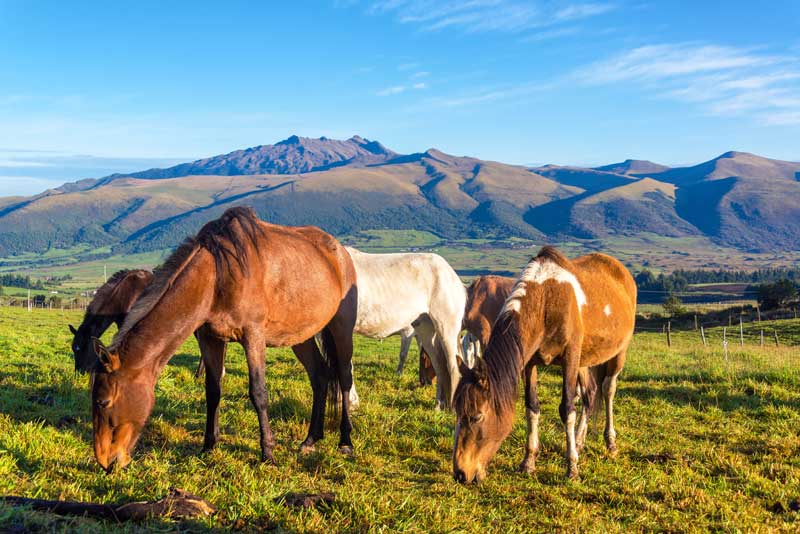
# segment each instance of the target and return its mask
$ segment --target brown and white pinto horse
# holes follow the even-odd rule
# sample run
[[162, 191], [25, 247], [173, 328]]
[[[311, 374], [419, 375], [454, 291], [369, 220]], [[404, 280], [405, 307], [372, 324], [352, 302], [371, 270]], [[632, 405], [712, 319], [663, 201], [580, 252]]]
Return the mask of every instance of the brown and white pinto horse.
[[76, 370], [82, 372], [89, 372], [93, 370], [97, 360], [92, 344], [92, 338], [100, 338], [111, 325], [116, 323], [117, 327], [121, 327], [128, 313], [153, 277], [152, 272], [140, 269], [133, 270], [121, 270], [117, 272], [97, 290], [93, 299], [88, 306], [81, 324], [77, 329], [70, 324], [69, 328], [73, 335], [72, 349], [74, 357]]
[[[356, 316], [357, 295], [355, 271], [348, 252], [330, 235], [314, 227], [291, 228], [260, 222], [251, 208], [230, 208], [218, 219], [207, 223], [194, 238], [187, 239], [155, 273], [155, 278], [135, 305], [108, 349], [97, 339], [94, 346], [99, 359], [92, 386], [93, 421], [95, 458], [109, 472], [115, 464], [124, 467], [154, 405], [154, 389], [158, 376], [182, 341], [196, 331], [206, 365], [207, 400], [210, 424], [206, 432], [206, 449], [214, 446], [219, 434], [217, 417], [221, 388], [222, 364], [226, 341], [237, 341], [244, 346], [249, 372], [249, 394], [258, 414], [262, 460], [274, 461], [272, 450], [275, 444], [267, 413], [268, 402], [264, 376], [266, 346], [291, 346], [309, 375], [313, 391], [313, 402], [309, 432], [302, 449], [310, 449], [323, 435], [327, 379], [334, 379], [342, 391], [340, 451], [352, 454], [349, 392], [351, 385], [352, 334]], [[324, 359], [312, 337], [321, 330], [328, 360]]]
[[[472, 370], [462, 366], [462, 377], [455, 395], [456, 426], [453, 456], [453, 473], [457, 482], [466, 483], [482, 480], [491, 459], [512, 430], [519, 377], [524, 373], [526, 393], [525, 398], [528, 429], [525, 457], [519, 468], [531, 473], [539, 449], [538, 436], [539, 405], [536, 395], [536, 364], [561, 364], [563, 383], [559, 411], [566, 433], [567, 476], [571, 478], [578, 476], [578, 441], [575, 430], [575, 399], [581, 374], [583, 404], [591, 410], [597, 381], [602, 380], [602, 392], [606, 406], [606, 447], [611, 454], [616, 452], [616, 435], [613, 423], [613, 402], [617, 378], [624, 364], [627, 350], [633, 335], [636, 299], [636, 288], [633, 278], [620, 262], [604, 254], [592, 254], [570, 261], [554, 248], [545, 246], [526, 266], [508, 298], [493, 328], [484, 356]], [[578, 431], [578, 439], [585, 438], [585, 424]], [[589, 372], [584, 367], [597, 366]]]

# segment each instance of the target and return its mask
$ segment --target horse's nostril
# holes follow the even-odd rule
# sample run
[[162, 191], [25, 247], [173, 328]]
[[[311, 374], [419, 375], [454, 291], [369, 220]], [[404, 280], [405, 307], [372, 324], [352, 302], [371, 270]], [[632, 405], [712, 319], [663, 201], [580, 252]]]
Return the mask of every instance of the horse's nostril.
[[463, 484], [467, 483], [466, 482], [466, 476], [463, 470], [457, 469], [454, 473], [454, 477], [457, 482]]

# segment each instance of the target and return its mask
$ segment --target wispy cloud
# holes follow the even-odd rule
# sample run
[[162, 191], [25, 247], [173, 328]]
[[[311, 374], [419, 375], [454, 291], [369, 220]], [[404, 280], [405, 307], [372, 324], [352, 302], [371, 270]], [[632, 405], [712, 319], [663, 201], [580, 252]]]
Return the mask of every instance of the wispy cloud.
[[412, 79], [417, 79], [427, 77], [431, 74], [427, 71], [418, 71], [420, 72], [416, 72], [409, 77]]
[[398, 85], [396, 86], [391, 86], [377, 92], [376, 95], [379, 96], [389, 96], [398, 94], [402, 93], [406, 91], [407, 87], [403, 85]]
[[423, 82], [419, 82], [421, 83], [416, 83], [412, 85], [412, 88], [416, 90], [418, 90], [425, 89], [427, 86], [427, 84]]
[[398, 65], [397, 69], [400, 71], [408, 71], [416, 68], [419, 67], [419, 64], [415, 62], [407, 62], [399, 65]]
[[519, 41], [523, 43], [529, 43], [538, 42], [570, 36], [576, 35], [581, 32], [582, 28], [575, 26], [570, 26], [561, 28], [541, 31], [524, 36]]
[[573, 74], [573, 78], [586, 85], [630, 84], [642, 88], [653, 96], [695, 104], [706, 113], [727, 116], [750, 116], [764, 124], [800, 124], [800, 60], [794, 56], [767, 52], [762, 49], [735, 47], [696, 43], [679, 43], [642, 46], [580, 68]]
[[600, 2], [578, 3], [508, 0], [471, 0], [449, 1], [423, 0], [383, 0], [371, 4], [367, 11], [373, 14], [393, 14], [399, 22], [414, 26], [424, 31], [435, 31], [456, 29], [469, 33], [502, 32], [520, 32], [531, 28], [544, 27], [564, 22], [594, 17], [617, 9], [617, 4]]

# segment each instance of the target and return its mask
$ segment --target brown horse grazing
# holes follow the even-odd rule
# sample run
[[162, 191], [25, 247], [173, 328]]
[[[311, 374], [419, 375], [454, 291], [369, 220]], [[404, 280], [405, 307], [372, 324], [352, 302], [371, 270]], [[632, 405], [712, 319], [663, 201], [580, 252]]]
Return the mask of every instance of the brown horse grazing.
[[76, 371], [89, 372], [93, 370], [97, 360], [92, 344], [92, 338], [100, 338], [113, 323], [121, 327], [128, 313], [153, 277], [152, 272], [145, 270], [137, 269], [135, 270], [121, 270], [117, 272], [104, 284], [97, 290], [95, 296], [88, 306], [82, 322], [77, 329], [70, 324], [69, 328], [73, 335], [72, 349], [74, 357]]
[[[596, 383], [602, 379], [602, 392], [606, 406], [605, 440], [608, 451], [614, 455], [616, 448], [613, 415], [613, 402], [617, 378], [624, 364], [627, 349], [633, 336], [636, 298], [636, 286], [630, 274], [620, 262], [604, 254], [592, 254], [570, 261], [554, 248], [545, 246], [527, 265], [507, 300], [493, 328], [484, 356], [472, 370], [462, 365], [462, 377], [455, 394], [456, 425], [453, 458], [453, 475], [459, 483], [480, 482], [485, 476], [488, 463], [512, 429], [518, 379], [524, 370], [526, 411], [528, 434], [525, 457], [519, 468], [531, 473], [538, 450], [538, 428], [539, 408], [536, 393], [536, 364], [561, 364], [563, 377], [562, 396], [559, 411], [566, 433], [567, 476], [571, 478], [578, 476], [578, 444], [575, 431], [575, 399], [581, 374], [583, 403], [589, 410], [594, 403]], [[585, 438], [585, 428], [579, 428], [578, 438]], [[584, 367], [597, 366], [589, 372]]]
[[[352, 332], [355, 323], [357, 299], [355, 272], [348, 252], [331, 236], [315, 227], [286, 227], [260, 222], [251, 208], [230, 208], [218, 219], [207, 223], [194, 238], [187, 239], [155, 273], [154, 281], [148, 286], [108, 348], [95, 338], [98, 361], [92, 387], [94, 446], [96, 460], [107, 471], [130, 462], [130, 454], [154, 405], [154, 389], [158, 376], [182, 341], [196, 330], [207, 369], [206, 376], [208, 418], [205, 447], [213, 447], [219, 435], [217, 418], [224, 349], [227, 341], [237, 341], [244, 346], [249, 372], [249, 395], [259, 417], [261, 459], [274, 461], [272, 450], [275, 444], [267, 413], [268, 400], [264, 377], [266, 347], [291, 346], [309, 375], [313, 391], [313, 403], [308, 436], [302, 444], [305, 451], [323, 436], [327, 380], [334, 379], [342, 392], [339, 450], [352, 454], [349, 394], [351, 383]], [[327, 361], [321, 354], [312, 336], [322, 330]]]
[[480, 343], [482, 351], [488, 344], [493, 324], [500, 313], [507, 298], [510, 294], [516, 281], [514, 278], [494, 275], [484, 275], [475, 279], [467, 290], [468, 298], [463, 323], [463, 328], [476, 337]]

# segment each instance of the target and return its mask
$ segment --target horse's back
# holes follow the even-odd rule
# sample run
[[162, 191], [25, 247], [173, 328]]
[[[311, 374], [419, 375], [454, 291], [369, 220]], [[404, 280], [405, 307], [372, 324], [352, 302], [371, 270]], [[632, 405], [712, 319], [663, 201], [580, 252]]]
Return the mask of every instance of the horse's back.
[[460, 309], [462, 314], [466, 298], [466, 293], [457, 275], [445, 260], [439, 255], [427, 253], [406, 253], [372, 254], [346, 247], [352, 258], [356, 270], [358, 282], [358, 318], [356, 330], [365, 335], [375, 337], [384, 337], [392, 334], [416, 320], [423, 314], [436, 313], [443, 303]]
[[584, 353], [582, 364], [593, 365], [595, 360], [604, 361], [625, 349], [632, 338], [635, 320], [636, 304], [636, 286], [632, 276], [622, 263], [608, 255], [595, 253], [572, 260], [576, 275], [586, 295], [586, 304], [582, 312], [584, 335]]

